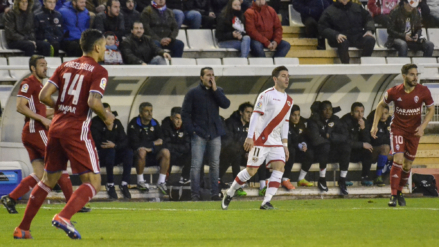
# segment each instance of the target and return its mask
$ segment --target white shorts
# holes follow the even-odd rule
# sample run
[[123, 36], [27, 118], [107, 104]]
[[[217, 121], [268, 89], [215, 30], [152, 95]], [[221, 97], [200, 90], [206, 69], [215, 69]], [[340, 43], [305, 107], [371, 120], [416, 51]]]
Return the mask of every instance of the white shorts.
[[254, 168], [258, 167], [262, 165], [265, 160], [266, 162], [266, 166], [267, 168], [271, 168], [271, 163], [276, 161], [280, 161], [284, 163], [285, 163], [285, 152], [283, 147], [267, 147], [255, 146], [250, 150], [247, 163], [247, 167], [254, 167]]

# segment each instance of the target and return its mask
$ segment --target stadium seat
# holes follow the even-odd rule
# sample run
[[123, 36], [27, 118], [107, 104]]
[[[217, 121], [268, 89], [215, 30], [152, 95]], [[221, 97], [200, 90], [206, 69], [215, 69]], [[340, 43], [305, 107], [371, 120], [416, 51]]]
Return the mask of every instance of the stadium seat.
[[180, 29], [176, 38], [176, 39], [181, 40], [184, 44], [184, 50], [190, 50], [190, 48], [189, 48], [186, 34], [186, 30], [182, 29]]
[[386, 48], [385, 45], [386, 41], [387, 43], [388, 36], [387, 29], [383, 28], [376, 28], [376, 42], [380, 48]]
[[64, 62], [70, 61], [79, 58], [77, 57], [63, 57], [62, 61], [63, 59], [63, 63]]
[[57, 67], [62, 64], [62, 61], [60, 57], [45, 57], [46, 62], [47, 60], [48, 67]]
[[2, 50], [7, 53], [23, 53], [23, 51], [16, 49], [9, 49], [7, 43], [5, 35], [5, 30], [1, 29], [0, 32], [0, 46], [1, 50]]
[[280, 57], [279, 57], [275, 57], [274, 60], [274, 64], [277, 65], [283, 65], [287, 66], [294, 65], [299, 65], [299, 59], [297, 58]]
[[214, 44], [212, 33], [211, 29], [190, 29], [192, 30], [187, 30], [187, 34], [189, 46], [192, 49], [203, 51], [217, 51], [222, 50], [226, 51], [227, 49], [216, 48]]
[[273, 65], [273, 59], [271, 58], [264, 58], [258, 57], [256, 58], [254, 57], [250, 58], [248, 58], [249, 62], [249, 65]]
[[[6, 70], [0, 70], [0, 81], [13, 81], [14, 79], [10, 76], [9, 71], [5, 69]], [[4, 57], [0, 57], [0, 66], [5, 66], [9, 65], [7, 63], [7, 59]]]
[[215, 35], [216, 35], [216, 31], [214, 28], [212, 31], [213, 39], [215, 47], [217, 47], [219, 49], [224, 49], [222, 50], [226, 49], [228, 51], [238, 51], [237, 49], [231, 48], [221, 48], [218, 46], [218, 42]]
[[439, 49], [439, 28], [428, 28], [427, 31], [426, 35], [427, 33], [428, 40], [432, 41], [434, 44], [434, 49]]
[[[438, 64], [437, 59], [433, 57], [413, 57], [412, 59], [412, 63], [417, 64], [427, 65], [430, 64]], [[423, 79], [429, 78], [430, 79], [437, 79], [439, 75], [438, 74], [438, 68], [424, 68], [424, 69], [421, 73], [420, 77]]]
[[197, 61], [197, 65], [205, 65], [209, 66], [216, 65], [222, 65], [221, 59], [219, 58], [197, 58], [196, 61]]
[[[29, 62], [30, 57], [26, 57], [22, 56], [23, 57], [9, 57], [8, 59], [9, 61], [9, 65], [24, 65], [28, 66]], [[24, 70], [10, 70], [11, 77], [12, 77], [15, 79], [19, 79], [25, 75], [30, 73], [30, 72], [28, 67]]]
[[386, 58], [387, 64], [402, 64], [400, 65], [411, 63], [411, 59], [408, 57], [388, 57]]
[[385, 57], [361, 57], [361, 64], [377, 65], [378, 64], [386, 64], [386, 60]]
[[294, 9], [292, 4], [289, 4], [289, 16], [290, 26], [303, 27], [304, 27], [304, 24], [302, 22], [300, 13], [299, 13]]
[[196, 65], [196, 60], [192, 58], [172, 58], [171, 63], [171, 65]]
[[248, 65], [248, 61], [247, 58], [236, 57], [234, 58], [223, 58], [223, 65]]

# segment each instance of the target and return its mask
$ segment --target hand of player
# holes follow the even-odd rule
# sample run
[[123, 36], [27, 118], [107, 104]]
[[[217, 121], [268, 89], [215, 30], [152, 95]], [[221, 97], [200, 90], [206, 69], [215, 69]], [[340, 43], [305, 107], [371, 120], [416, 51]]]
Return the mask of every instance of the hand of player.
[[51, 120], [46, 118], [42, 118], [41, 121], [41, 122], [47, 130], [48, 128], [49, 130], [50, 123], [51, 125]]
[[284, 148], [285, 156], [285, 161], [288, 161], [289, 157], [289, 152], [288, 147], [284, 147], [286, 146], [282, 147]]
[[158, 146], [163, 144], [163, 140], [161, 139], [157, 139], [157, 140], [153, 142], [155, 146]]
[[108, 148], [114, 148], [116, 146], [115, 143], [112, 142], [108, 140], [107, 141], [102, 143], [101, 146], [101, 148], [107, 149]]
[[107, 125], [105, 126], [109, 126], [112, 125], [115, 119], [115, 117], [112, 112], [107, 111], [106, 114], [106, 118], [104, 122]]
[[358, 123], [360, 127], [360, 129], [364, 130], [363, 129], [365, 128], [365, 123], [362, 117], [359, 121], [358, 119]]
[[372, 127], [370, 133], [371, 133], [371, 137], [375, 139], [377, 139], [377, 135], [376, 134], [378, 130], [377, 127], [373, 126]]
[[252, 149], [254, 145], [253, 140], [252, 138], [246, 138], [246, 139], [243, 146], [244, 146], [244, 150], [247, 152], [248, 152]]
[[424, 130], [420, 125], [417, 129], [416, 127], [415, 134], [415, 136], [420, 137], [422, 137], [424, 134]]
[[342, 43], [343, 41], [347, 40], [347, 37], [345, 35], [341, 34], [340, 33], [337, 37], [337, 41], [338, 43]]
[[368, 149], [371, 153], [373, 150], [373, 149], [372, 145], [366, 142], [363, 143], [363, 148], [366, 149]]

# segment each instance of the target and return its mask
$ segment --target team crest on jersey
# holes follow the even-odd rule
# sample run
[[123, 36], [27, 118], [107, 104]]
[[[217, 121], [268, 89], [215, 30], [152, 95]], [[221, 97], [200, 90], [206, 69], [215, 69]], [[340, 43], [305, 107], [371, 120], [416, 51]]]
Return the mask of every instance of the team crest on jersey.
[[287, 101], [288, 106], [290, 107], [291, 106], [291, 102], [289, 101]]
[[22, 87], [21, 92], [26, 93], [28, 92], [29, 86], [28, 84], [24, 84]]
[[100, 84], [100, 88], [104, 90], [105, 90], [107, 82], [107, 79], [106, 78], [102, 78]]
[[330, 122], [329, 124], [328, 122], [328, 126], [332, 128], [334, 126], [334, 122]]
[[258, 108], [262, 108], [262, 102], [260, 102], [262, 101], [258, 102], [256, 107]]
[[246, 127], [245, 130], [245, 132], [248, 132], [248, 127]]
[[154, 131], [154, 127], [152, 125], [150, 128], [150, 131]]
[[255, 157], [252, 158], [253, 162], [257, 162], [258, 161], [258, 157], [253, 156]]
[[400, 149], [400, 146], [398, 144], [394, 147], [398, 150]]
[[59, 24], [59, 19], [58, 18], [54, 18], [53, 20], [54, 24]]
[[302, 134], [303, 130], [301, 129], [299, 129], [299, 134]]
[[387, 127], [388, 131], [391, 131], [391, 127], [389, 126]]
[[183, 136], [183, 132], [180, 132], [178, 135], [178, 137], [182, 138]]
[[416, 95], [414, 98], [415, 103], [418, 103], [419, 99], [418, 95], [417, 97]]

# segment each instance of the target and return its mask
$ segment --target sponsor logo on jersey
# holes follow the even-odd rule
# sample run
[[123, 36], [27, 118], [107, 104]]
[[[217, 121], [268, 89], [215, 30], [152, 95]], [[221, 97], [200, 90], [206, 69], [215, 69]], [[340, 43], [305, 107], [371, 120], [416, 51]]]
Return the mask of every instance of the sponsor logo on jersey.
[[334, 126], [334, 122], [330, 122], [329, 124], [328, 122], [328, 126], [332, 128]]
[[419, 99], [418, 95], [417, 97], [416, 95], [414, 98], [415, 103], [418, 103]]
[[178, 137], [182, 138], [184, 134], [185, 133], [182, 132], [178, 133]]
[[257, 103], [256, 107], [260, 109], [261, 109], [263, 104], [262, 103], [261, 101]]
[[303, 130], [301, 129], [299, 129], [299, 134], [302, 134]]
[[76, 107], [69, 106], [65, 105], [60, 105], [59, 104], [58, 109], [61, 113], [62, 111], [64, 115], [65, 114], [69, 112], [75, 114], [76, 110]]
[[415, 115], [420, 115], [421, 113], [421, 109], [420, 107], [412, 109], [405, 109], [398, 107], [396, 107], [396, 113], [400, 115], [410, 116]]
[[106, 78], [102, 78], [100, 84], [100, 88], [104, 90], [105, 90], [107, 82], [107, 79]]
[[398, 101], [402, 101], [401, 97], [400, 97], [396, 100]]
[[28, 84], [24, 84], [22, 87], [21, 92], [26, 93], [28, 92], [29, 86]]

